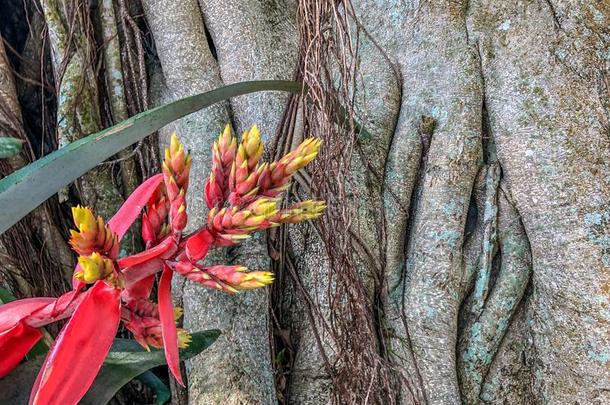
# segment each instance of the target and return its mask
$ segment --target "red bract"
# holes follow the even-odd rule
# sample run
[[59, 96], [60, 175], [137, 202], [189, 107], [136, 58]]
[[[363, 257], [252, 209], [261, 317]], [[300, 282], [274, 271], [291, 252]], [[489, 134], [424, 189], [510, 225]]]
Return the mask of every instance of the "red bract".
[[56, 301], [56, 298], [48, 298], [42, 297], [40, 298], [30, 298], [11, 302], [0, 306], [0, 333], [8, 328], [12, 327], [18, 322], [22, 320], [36, 311]]
[[129, 256], [118, 260], [117, 263], [121, 269], [135, 266], [140, 264], [145, 263], [157, 258], [161, 258], [165, 259], [170, 257], [177, 249], [177, 245], [176, 240], [171, 236], [169, 236], [157, 245], [149, 249], [135, 255]]
[[30, 399], [31, 405], [75, 404], [82, 398], [94, 380], [111, 346], [117, 331], [120, 319], [120, 289], [101, 280], [95, 283], [93, 287], [84, 293], [85, 297], [57, 338], [41, 369], [39, 376], [39, 384], [32, 392]]
[[163, 180], [162, 174], [157, 174], [144, 182], [134, 191], [117, 212], [108, 222], [109, 228], [118, 235], [118, 238], [121, 239], [132, 224], [140, 215], [144, 206], [155, 192]]
[[[162, 270], [163, 266], [163, 261], [160, 259], [152, 259], [152, 260], [130, 267], [126, 268], [122, 271], [125, 288], [126, 288], [125, 293], [131, 294], [133, 289], [137, 290], [141, 288], [140, 282], [144, 279]], [[149, 293], [146, 298], [150, 295]]]
[[32, 298], [16, 301], [0, 306], [0, 378], [12, 370], [25, 356], [42, 335], [38, 328], [69, 316], [79, 302], [77, 298], [80, 293], [75, 289], [59, 298]]
[[196, 262], [204, 258], [207, 254], [214, 241], [214, 237], [208, 229], [204, 229], [187, 239], [185, 252], [188, 259], [193, 262]]
[[[213, 246], [231, 246], [247, 238], [253, 232], [288, 223], [318, 218], [326, 207], [321, 201], [306, 201], [295, 204], [284, 210], [279, 209], [279, 200], [283, 192], [288, 189], [292, 176], [316, 156], [321, 142], [309, 138], [278, 162], [259, 163], [264, 150], [257, 127], [245, 132], [239, 145], [228, 125], [214, 144], [212, 169], [203, 196], [210, 210], [206, 224], [189, 235], [182, 235], [187, 224], [186, 195], [188, 191], [191, 157], [174, 134], [164, 156], [162, 173], [152, 177], [139, 186], [107, 224], [88, 208], [74, 207], [73, 213], [76, 229], [71, 232], [70, 244], [79, 256], [74, 275], [73, 290], [57, 298], [32, 298], [0, 306], [0, 378], [17, 365], [41, 336], [40, 327], [61, 319], [70, 318], [53, 345], [38, 376], [31, 395], [30, 404], [77, 404], [93, 382], [109, 350], [121, 320], [143, 347], [163, 348], [170, 371], [180, 384], [184, 385], [179, 368], [179, 349], [188, 346], [190, 335], [175, 325], [182, 310], [173, 307], [171, 299], [171, 279], [175, 273], [203, 286], [231, 294], [268, 285], [273, 281], [273, 274], [265, 271], [248, 272], [245, 267], [237, 265], [204, 266], [201, 262]], [[119, 258], [120, 240], [139, 215], [142, 219], [142, 237], [147, 249], [127, 257]], [[150, 300], [156, 273], [163, 271], [158, 287], [158, 305]]]
[[171, 298], [171, 281], [173, 274], [173, 270], [164, 264], [164, 269], [159, 283], [158, 290], [159, 317], [161, 322], [163, 343], [167, 362], [170, 370], [180, 384], [184, 386], [179, 367], [178, 342], [177, 330], [174, 317], [174, 310]]
[[20, 321], [12, 327], [0, 333], [0, 359], [2, 359], [0, 363], [0, 379], [7, 374], [20, 362], [40, 338], [43, 334], [37, 329], [31, 327]]

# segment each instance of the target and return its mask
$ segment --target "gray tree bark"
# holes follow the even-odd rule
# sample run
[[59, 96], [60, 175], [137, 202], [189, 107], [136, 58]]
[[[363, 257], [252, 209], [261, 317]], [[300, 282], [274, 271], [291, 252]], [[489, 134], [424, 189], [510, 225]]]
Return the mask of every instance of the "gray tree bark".
[[[382, 298], [386, 359], [399, 376], [399, 391], [389, 402], [472, 403], [487, 402], [603, 403], [609, 399], [610, 373], [608, 366], [608, 251], [610, 184], [608, 121], [608, 30], [610, 11], [604, 2], [484, 2], [353, 2], [361, 28], [359, 73], [364, 79], [357, 108], [373, 139], [362, 142], [364, 153], [354, 155], [353, 174], [356, 233], [384, 264]], [[147, 6], [146, 10], [169, 91], [175, 91], [193, 74], [214, 76], [217, 84], [255, 78], [290, 78], [296, 58], [295, 5], [265, 2], [210, 2]], [[230, 299], [185, 288], [183, 296], [189, 328], [219, 326], [226, 334], [207, 357], [192, 362], [189, 376], [191, 403], [275, 403], [264, 294]], [[300, 284], [308, 298], [288, 284], [281, 298], [295, 351], [286, 396], [290, 403], [327, 403], [333, 398], [332, 370], [327, 369], [341, 343], [334, 342], [321, 323], [330, 317], [328, 267], [322, 242], [307, 225], [289, 232]], [[255, 121], [273, 135], [283, 106], [281, 100], [268, 95], [239, 98], [226, 110], [240, 130]], [[363, 173], [372, 168], [385, 172], [385, 182], [367, 185]], [[307, 299], [313, 300], [321, 325], [306, 316]], [[247, 247], [239, 253], [258, 256], [257, 263], [266, 265], [260, 248]], [[356, 271], [366, 279], [377, 271], [364, 261]], [[203, 26], [208, 30], [218, 60], [212, 56]], [[190, 30], [166, 33], [189, 20]], [[207, 154], [209, 143], [200, 143], [194, 153]], [[191, 202], [192, 213], [199, 216], [201, 200]], [[377, 231], [384, 222], [386, 239], [380, 244]], [[370, 299], [379, 287], [369, 278]], [[368, 387], [354, 387], [364, 400]], [[215, 136], [219, 128], [204, 135]]]
[[[376, 266], [362, 259], [353, 271], [363, 277], [371, 310], [377, 293], [383, 312], [373, 344], [398, 380], [390, 403], [604, 403], [610, 400], [608, 305], [609, 301], [610, 231], [609, 44], [610, 9], [604, 1], [505, 1], [485, 0], [422, 2], [352, 1], [356, 13], [349, 18], [360, 33], [357, 110], [373, 139], [359, 139], [362, 149], [352, 157], [353, 230], [382, 265], [382, 281], [375, 281]], [[290, 78], [296, 59], [295, 5], [263, 0], [254, 2], [187, 2], [146, 8], [165, 78], [214, 75], [217, 84], [255, 78]], [[226, 334], [208, 356], [192, 361], [189, 377], [192, 403], [275, 403], [264, 293], [230, 299], [185, 289], [186, 323], [191, 327], [220, 326]], [[290, 230], [288, 239], [298, 280], [285, 283], [279, 298], [283, 325], [288, 325], [293, 357], [282, 397], [295, 404], [335, 402], [333, 373], [342, 343], [335, 341], [323, 324], [331, 318], [332, 284], [328, 284], [330, 270], [323, 242], [309, 224]], [[240, 130], [256, 122], [272, 136], [282, 110], [281, 98], [269, 95], [239, 98], [226, 110]], [[354, 387], [353, 402], [365, 403], [370, 387]], [[194, 23], [187, 33], [162, 34], [170, 26], [183, 26]], [[385, 174], [383, 181], [366, 181], [369, 171]], [[242, 252], [257, 255], [257, 264], [266, 265], [260, 248]], [[205, 25], [218, 58], [214, 60], [204, 33]], [[195, 153], [207, 154], [209, 144], [201, 143]], [[200, 209], [201, 201], [191, 203], [192, 213]], [[306, 315], [314, 306], [315, 320]]]

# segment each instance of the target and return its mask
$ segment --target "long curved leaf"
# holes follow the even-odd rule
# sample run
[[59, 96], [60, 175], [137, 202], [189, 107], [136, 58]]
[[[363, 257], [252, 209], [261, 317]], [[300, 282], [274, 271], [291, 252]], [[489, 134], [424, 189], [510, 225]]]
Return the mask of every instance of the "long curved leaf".
[[[87, 393], [79, 403], [81, 405], [105, 405], [121, 387], [137, 376], [155, 367], [165, 364], [165, 357], [162, 350], [145, 351], [138, 343], [131, 339], [116, 339], [97, 377]], [[18, 405], [27, 404], [30, 391], [44, 358], [40, 356], [19, 366], [7, 376], [0, 380], [0, 403]], [[197, 355], [214, 343], [220, 335], [220, 330], [209, 330], [192, 334], [192, 340], [188, 348], [180, 350], [180, 360], [187, 360]]]
[[0, 235], [31, 211], [59, 190], [116, 153], [175, 120], [221, 101], [244, 94], [261, 91], [281, 91], [300, 93], [302, 89], [302, 84], [291, 81], [270, 80], [243, 82], [229, 85], [204, 93], [184, 98], [141, 113], [105, 130], [88, 136], [64, 147], [0, 180]]

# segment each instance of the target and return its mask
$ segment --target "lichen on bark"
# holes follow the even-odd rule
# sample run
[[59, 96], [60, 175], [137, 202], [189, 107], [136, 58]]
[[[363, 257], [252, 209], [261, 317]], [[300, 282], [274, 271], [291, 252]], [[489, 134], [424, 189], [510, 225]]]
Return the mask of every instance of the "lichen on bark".
[[[99, 97], [94, 59], [95, 43], [87, 3], [82, 1], [43, 0], [42, 3], [49, 39], [56, 86], [58, 104], [57, 111], [57, 135], [61, 146], [102, 129], [100, 113]], [[106, 218], [110, 218], [123, 201], [123, 197], [117, 188], [112, 169], [110, 165], [101, 165], [84, 175], [77, 183], [79, 194], [83, 202], [95, 209], [96, 213]]]

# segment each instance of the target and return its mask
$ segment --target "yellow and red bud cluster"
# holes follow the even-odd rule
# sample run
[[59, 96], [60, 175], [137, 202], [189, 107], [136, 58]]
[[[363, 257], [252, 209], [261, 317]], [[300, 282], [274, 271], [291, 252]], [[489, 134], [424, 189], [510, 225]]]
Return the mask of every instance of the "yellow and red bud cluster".
[[235, 182], [230, 184], [231, 193], [229, 197], [229, 202], [234, 205], [241, 205], [249, 203], [258, 196], [273, 197], [279, 197], [289, 186], [290, 180], [295, 173], [314, 159], [318, 152], [321, 144], [320, 140], [312, 138], [308, 138], [293, 151], [289, 153], [277, 162], [256, 164], [256, 167], [251, 167], [244, 161], [241, 166], [237, 164], [239, 153], [236, 159], [236, 164], [231, 178]]
[[183, 349], [187, 348], [190, 344], [192, 341], [192, 337], [190, 333], [186, 330], [182, 328], [178, 328], [177, 330], [178, 344], [178, 348]]
[[292, 224], [315, 219], [321, 216], [326, 207], [325, 201], [311, 200], [307, 200], [292, 205], [286, 209], [281, 210], [270, 219], [271, 222], [280, 223], [288, 223]]
[[[165, 149], [165, 154], [162, 169], [166, 177], [173, 177], [174, 181], [177, 185], [179, 189], [183, 189], [186, 191], [188, 187], [190, 169], [192, 162], [192, 158], [190, 154], [186, 152], [183, 144], [179, 140], [175, 132], [170, 137], [170, 147]], [[168, 193], [171, 201], [173, 199], [172, 195]]]
[[265, 151], [258, 128], [254, 126], [243, 134], [241, 141], [238, 145], [228, 125], [213, 146], [212, 170], [205, 189], [205, 199], [210, 210], [208, 220], [208, 229], [214, 236], [216, 245], [229, 246], [249, 237], [251, 232], [276, 226], [280, 223], [293, 223], [316, 218], [321, 214], [325, 207], [324, 203], [311, 201], [295, 205], [286, 210], [280, 211], [277, 206], [278, 200], [282, 193], [288, 189], [292, 176], [316, 157], [322, 142], [314, 138], [307, 138], [295, 149], [274, 163], [259, 162]]
[[228, 196], [229, 184], [229, 179], [235, 158], [237, 147], [237, 142], [232, 132], [230, 125], [226, 125], [224, 131], [214, 143], [212, 151], [212, 164], [211, 173], [205, 187], [206, 203], [210, 209], [216, 206], [222, 206]]
[[269, 228], [278, 225], [270, 220], [278, 213], [277, 200], [261, 197], [242, 209], [235, 206], [221, 209], [215, 208], [211, 209], [208, 216], [208, 228], [217, 237], [216, 244], [223, 246], [229, 246], [249, 237], [249, 234], [255, 231]]
[[169, 211], [169, 205], [166, 197], [159, 191], [152, 196], [146, 207], [146, 212], [142, 214], [142, 237], [146, 247], [150, 247], [158, 243], [162, 239], [169, 234], [170, 230], [169, 224], [167, 224], [167, 218]]
[[248, 272], [246, 267], [221, 265], [207, 267], [203, 268], [188, 262], [184, 261], [176, 264], [175, 268], [177, 272], [192, 281], [211, 289], [215, 289], [229, 293], [236, 293], [241, 290], [258, 288], [273, 283], [273, 273], [260, 271]]
[[169, 204], [169, 211], [170, 225], [173, 232], [179, 232], [183, 230], [187, 222], [185, 194], [188, 188], [190, 170], [192, 159], [190, 154], [185, 151], [184, 145], [180, 143], [175, 133], [171, 135], [170, 147], [165, 149], [165, 157], [162, 165], [162, 169], [167, 196]]
[[95, 217], [91, 209], [79, 205], [72, 208], [73, 219], [77, 229], [70, 231], [71, 237], [69, 242], [74, 251], [80, 255], [89, 255], [95, 252], [114, 259], [118, 256], [119, 250], [119, 243], [117, 235], [112, 232], [101, 217]]
[[77, 230], [71, 230], [70, 244], [74, 251], [79, 254], [78, 263], [79, 270], [74, 273], [74, 278], [82, 283], [91, 284], [101, 279], [111, 280], [116, 284], [118, 282], [118, 274], [115, 269], [114, 260], [118, 257], [119, 249], [119, 243], [118, 236], [106, 225], [101, 217], [96, 218], [91, 209], [82, 206], [72, 207], [73, 217]]
[[[159, 349], [163, 348], [162, 327], [159, 317], [158, 305], [146, 299], [130, 300], [124, 304], [122, 315], [125, 327], [132, 332], [136, 341], [147, 350], [151, 347]], [[189, 333], [183, 329], [178, 329], [178, 344], [179, 348], [186, 348], [192, 339]], [[182, 317], [182, 309], [179, 307], [174, 307], [174, 318], [176, 322]]]
[[229, 202], [233, 205], [243, 205], [249, 203], [255, 199], [259, 189], [258, 184], [258, 180], [260, 176], [267, 164], [265, 163], [259, 165], [259, 161], [264, 152], [264, 146], [260, 139], [260, 132], [255, 124], [249, 131], [244, 132], [234, 161], [231, 168], [231, 174], [229, 180]]
[[291, 176], [297, 171], [304, 167], [314, 159], [317, 155], [321, 145], [321, 140], [314, 138], [307, 138], [293, 151], [290, 152], [278, 161], [276, 166], [273, 168], [271, 178], [273, 182], [277, 182], [289, 176]]
[[251, 172], [257, 165], [264, 152], [264, 146], [260, 139], [260, 132], [255, 124], [250, 130], [245, 132], [242, 136], [242, 140], [239, 146], [235, 160], [235, 166], [239, 167], [245, 164]]
[[[136, 328], [133, 323], [125, 323], [126, 328], [131, 331], [136, 341], [144, 348], [149, 351], [151, 346], [156, 349], [163, 349], [162, 328], [159, 319], [147, 318], [139, 323]], [[192, 340], [191, 336], [185, 329], [177, 328], [178, 346], [181, 349], [187, 348]]]

